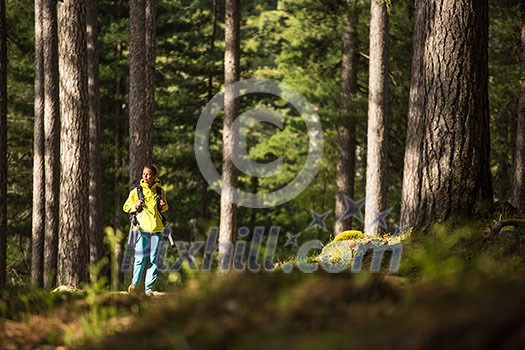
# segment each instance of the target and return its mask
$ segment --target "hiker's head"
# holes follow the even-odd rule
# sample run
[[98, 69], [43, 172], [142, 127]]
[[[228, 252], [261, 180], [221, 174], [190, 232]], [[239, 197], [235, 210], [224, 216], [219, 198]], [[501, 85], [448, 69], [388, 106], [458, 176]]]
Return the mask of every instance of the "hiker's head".
[[157, 177], [157, 170], [155, 166], [151, 165], [145, 165], [143, 169], [142, 178], [149, 186], [153, 185]]

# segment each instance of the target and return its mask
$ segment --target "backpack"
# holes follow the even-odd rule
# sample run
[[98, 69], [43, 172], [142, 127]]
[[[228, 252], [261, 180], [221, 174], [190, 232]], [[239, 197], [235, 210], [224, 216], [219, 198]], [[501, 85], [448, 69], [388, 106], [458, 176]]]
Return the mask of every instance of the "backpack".
[[[157, 195], [157, 208], [159, 213], [161, 217], [163, 226], [167, 226], [166, 220], [164, 216], [161, 211], [161, 208], [160, 201], [162, 198], [162, 189], [159, 185], [156, 189]], [[138, 208], [136, 212], [132, 213], [131, 213], [129, 217], [132, 225], [134, 226], [138, 226], [139, 228], [139, 224], [138, 221], [136, 217], [136, 214], [141, 212], [143, 208], [142, 207]], [[145, 202], [145, 198], [142, 187], [140, 185], [135, 188], [137, 191], [138, 199], [144, 203]]]

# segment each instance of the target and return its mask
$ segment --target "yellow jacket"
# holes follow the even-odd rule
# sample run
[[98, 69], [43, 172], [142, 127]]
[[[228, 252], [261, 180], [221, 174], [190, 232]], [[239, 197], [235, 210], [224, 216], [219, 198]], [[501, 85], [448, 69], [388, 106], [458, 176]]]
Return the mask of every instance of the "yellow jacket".
[[[142, 232], [149, 232], [151, 233], [162, 232], [164, 229], [161, 216], [158, 210], [157, 201], [157, 187], [161, 186], [160, 180], [155, 180], [154, 184], [150, 188], [144, 180], [141, 180], [140, 184], [144, 195], [144, 203], [143, 208], [136, 216]], [[130, 191], [129, 195], [123, 207], [124, 212], [129, 213], [134, 213], [138, 211], [135, 208], [135, 204], [139, 199], [136, 187], [134, 189]], [[166, 212], [169, 208], [167, 203], [165, 191], [161, 190], [162, 198], [166, 204], [161, 208], [161, 212]]]

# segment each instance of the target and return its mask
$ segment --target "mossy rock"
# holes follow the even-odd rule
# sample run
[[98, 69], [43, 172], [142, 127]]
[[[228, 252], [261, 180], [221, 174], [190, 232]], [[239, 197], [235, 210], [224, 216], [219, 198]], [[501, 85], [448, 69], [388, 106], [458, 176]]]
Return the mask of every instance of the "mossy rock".
[[364, 233], [358, 230], [348, 230], [340, 233], [341, 234], [336, 235], [332, 242], [342, 241], [353, 240], [357, 240], [364, 239], [365, 237]]
[[342, 262], [342, 260], [351, 259], [353, 255], [353, 249], [357, 246], [358, 242], [360, 242], [365, 239], [365, 235], [361, 231], [355, 230], [347, 230], [339, 234], [329, 243], [323, 248], [319, 257], [318, 256], [318, 261], [325, 259], [331, 264], [337, 264]]

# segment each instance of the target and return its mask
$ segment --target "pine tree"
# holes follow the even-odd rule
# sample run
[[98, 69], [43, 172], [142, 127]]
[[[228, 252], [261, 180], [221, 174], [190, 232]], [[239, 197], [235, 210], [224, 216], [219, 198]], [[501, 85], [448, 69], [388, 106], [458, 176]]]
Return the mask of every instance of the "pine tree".
[[0, 0], [0, 288], [3, 288], [6, 283], [6, 249], [7, 227], [7, 38], [6, 19], [5, 0]]
[[88, 194], [89, 186], [89, 148], [88, 129], [89, 125], [88, 114], [87, 55], [85, 9], [85, 2], [66, 1], [59, 4], [59, 50], [61, 119], [61, 162], [62, 168], [60, 202], [60, 224], [58, 278], [59, 284], [80, 287], [82, 282], [88, 282], [89, 248], [88, 214], [89, 202]]
[[492, 202], [492, 184], [489, 163], [490, 146], [488, 96], [488, 1], [442, 1], [432, 0], [416, 2], [416, 12], [414, 32], [414, 51], [411, 83], [402, 198], [401, 223], [419, 226], [433, 220], [445, 220], [457, 215], [469, 216]]
[[388, 103], [388, 45], [389, 15], [385, 4], [372, 0], [371, 5], [370, 36], [370, 50], [368, 116], [367, 149], [366, 192], [365, 217], [365, 234], [372, 236], [379, 236], [382, 232], [382, 226], [385, 222], [378, 221], [378, 215], [385, 210], [387, 186], [386, 182], [387, 160], [387, 125]]
[[44, 287], [44, 259], [45, 225], [45, 184], [44, 161], [44, 111], [45, 107], [44, 84], [44, 49], [43, 26], [43, 4], [44, 0], [35, 0], [35, 76], [34, 83], [35, 87], [34, 108], [34, 124], [33, 128], [34, 132], [33, 149], [33, 184], [32, 217], [32, 245], [31, 276], [32, 282], [35, 286]]
[[236, 234], [236, 215], [237, 207], [234, 201], [234, 192], [238, 183], [237, 170], [233, 162], [233, 157], [237, 143], [238, 135], [233, 128], [232, 125], [239, 112], [239, 100], [234, 98], [234, 91], [231, 85], [238, 81], [240, 76], [240, 17], [239, 0], [226, 0], [225, 46], [226, 45], [224, 60], [225, 86], [224, 105], [223, 144], [223, 162], [219, 238], [219, 263], [221, 267], [228, 267], [232, 257]]

